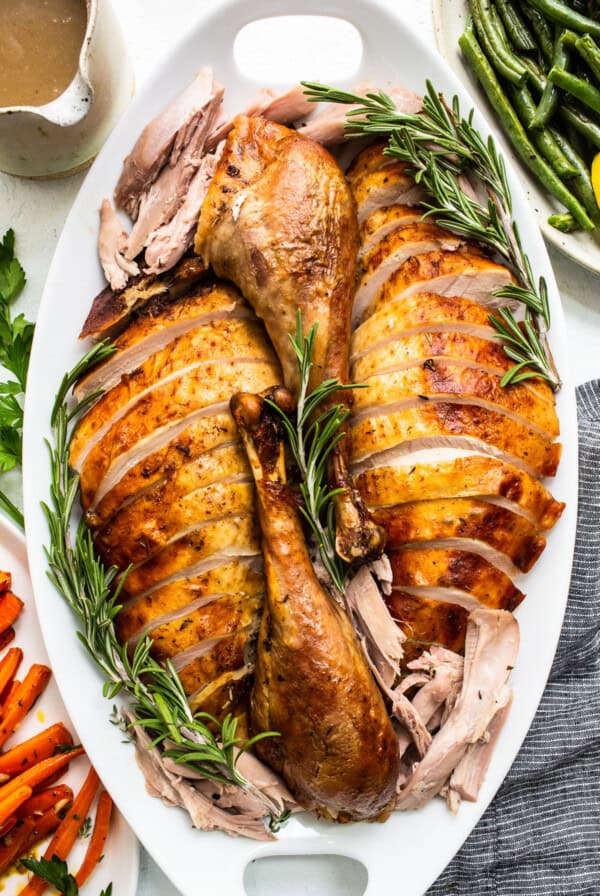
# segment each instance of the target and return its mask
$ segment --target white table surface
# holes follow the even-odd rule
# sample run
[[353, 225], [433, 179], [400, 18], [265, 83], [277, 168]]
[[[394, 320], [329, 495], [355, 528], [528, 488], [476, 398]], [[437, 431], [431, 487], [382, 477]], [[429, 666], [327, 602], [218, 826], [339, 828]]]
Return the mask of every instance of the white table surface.
[[[18, 253], [27, 273], [28, 282], [18, 307], [34, 320], [49, 265], [64, 221], [84, 176], [80, 175], [57, 181], [28, 181], [0, 173], [0, 235], [10, 226], [17, 233]], [[575, 382], [580, 383], [600, 376], [600, 278], [579, 267], [555, 251], [550, 252], [562, 297], [572, 352], [571, 359]], [[142, 83], [158, 58], [184, 33], [200, 7], [198, 0], [113, 0], [113, 6], [122, 24], [133, 60], [137, 84]], [[353, 896], [364, 890], [354, 870], [341, 864], [313, 858], [309, 867], [289, 858], [285, 860], [273, 860], [247, 872], [248, 896], [270, 896], [275, 893], [287, 896]], [[143, 850], [138, 896], [177, 896], [177, 892]], [[433, 42], [430, 3], [389, 0], [396, 7], [403, 5], [413, 18], [416, 26]], [[20, 480], [15, 473], [3, 487], [20, 504]], [[219, 0], [202, 0], [203, 9]]]

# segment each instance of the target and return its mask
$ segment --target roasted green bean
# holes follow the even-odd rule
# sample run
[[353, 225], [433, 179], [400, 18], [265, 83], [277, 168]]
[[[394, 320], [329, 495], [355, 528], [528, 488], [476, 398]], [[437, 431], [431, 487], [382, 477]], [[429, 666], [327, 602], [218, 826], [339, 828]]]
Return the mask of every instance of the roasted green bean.
[[579, 229], [578, 224], [570, 213], [556, 213], [549, 216], [548, 221], [549, 224], [556, 229], [564, 233], [570, 233]]
[[577, 174], [570, 184], [578, 196], [596, 227], [600, 227], [600, 210], [597, 203], [591, 181], [589, 169], [584, 160], [579, 156], [566, 138], [557, 129], [552, 129], [553, 135], [564, 154], [577, 169]]
[[[564, 154], [548, 128], [531, 129], [531, 140], [557, 174], [564, 179], [572, 178], [577, 174], [577, 170]], [[527, 87], [516, 88], [509, 85], [509, 95], [512, 99], [513, 105], [521, 121], [526, 128], [531, 128], [536, 109], [536, 105]]]
[[591, 144], [600, 150], [600, 125], [590, 116], [585, 112], [574, 105], [567, 102], [561, 105], [560, 113], [560, 117]]
[[585, 105], [592, 109], [596, 112], [600, 113], [600, 90], [581, 78], [568, 72], [561, 68], [556, 67], [552, 67], [548, 75], [548, 80], [576, 98]]
[[536, 45], [530, 32], [518, 11], [510, 0], [496, 0], [496, 7], [501, 18], [512, 45], [518, 50], [526, 53], [536, 51]]
[[[536, 128], [541, 128], [545, 126], [551, 118], [555, 111], [558, 103], [558, 91], [555, 85], [547, 81], [537, 108], [531, 122], [531, 127]], [[569, 59], [569, 49], [567, 45], [562, 39], [564, 31], [556, 36], [553, 53], [552, 66], [554, 66], [566, 69]]]
[[589, 34], [585, 34], [577, 39], [575, 46], [577, 50], [588, 66], [597, 81], [600, 82], [600, 47]]
[[495, 70], [505, 79], [517, 85], [521, 85], [525, 82], [527, 75], [527, 70], [523, 64], [507, 47], [502, 36], [493, 20], [489, 0], [471, 0], [470, 6], [477, 35], [485, 49], [488, 59]]
[[537, 40], [539, 48], [543, 57], [548, 64], [552, 61], [553, 49], [554, 44], [552, 30], [543, 15], [536, 9], [530, 6], [523, 6], [522, 11], [528, 20]]
[[469, 66], [481, 84], [492, 106], [496, 112], [514, 149], [525, 164], [540, 181], [542, 185], [570, 211], [577, 222], [586, 230], [592, 230], [594, 226], [592, 221], [581, 204], [555, 173], [540, 156], [530, 141], [517, 115], [505, 96], [493, 70], [483, 52], [471, 27], [467, 28], [459, 40], [460, 47]]
[[588, 33], [595, 37], [600, 37], [600, 23], [572, 9], [560, 0], [528, 0], [531, 6], [550, 19], [558, 23], [579, 33]]

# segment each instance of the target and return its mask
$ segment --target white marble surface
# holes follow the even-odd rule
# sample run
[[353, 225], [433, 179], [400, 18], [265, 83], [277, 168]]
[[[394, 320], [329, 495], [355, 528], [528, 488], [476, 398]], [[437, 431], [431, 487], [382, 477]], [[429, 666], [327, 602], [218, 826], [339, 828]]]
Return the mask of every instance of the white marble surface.
[[[84, 176], [80, 175], [57, 181], [27, 181], [0, 174], [0, 235], [10, 226], [16, 230], [19, 255], [27, 271], [28, 283], [20, 304], [27, 315], [34, 318], [48, 268], [62, 225]], [[142, 83], [155, 63], [188, 27], [200, 7], [197, 0], [113, 0], [113, 6], [122, 23], [133, 60], [138, 85]], [[600, 376], [600, 279], [555, 253], [551, 253], [564, 305], [572, 353], [572, 365], [576, 384]], [[324, 860], [312, 860], [311, 867], [290, 858], [287, 865], [278, 859], [249, 870], [246, 883], [249, 896], [269, 896], [276, 893], [288, 896], [351, 896], [361, 893], [364, 885], [353, 870], [341, 864], [329, 864]], [[138, 896], [178, 896], [176, 892], [147, 854], [143, 853]], [[429, 2], [416, 3], [405, 0], [387, 0], [401, 6], [414, 18], [416, 26], [433, 41]], [[18, 501], [20, 490], [19, 477], [13, 476], [7, 489]], [[215, 3], [219, 0], [204, 0], [202, 6]]]

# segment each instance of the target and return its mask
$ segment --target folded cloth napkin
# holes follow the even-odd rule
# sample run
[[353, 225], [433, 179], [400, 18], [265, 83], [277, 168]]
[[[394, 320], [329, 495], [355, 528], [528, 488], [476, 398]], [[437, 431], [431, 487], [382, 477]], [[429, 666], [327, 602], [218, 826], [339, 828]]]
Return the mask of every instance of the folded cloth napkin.
[[[580, 386], [577, 391], [580, 475], [578, 523], [573, 572], [563, 629], [548, 684], [528, 736], [498, 794], [456, 857], [428, 892], [429, 896], [600, 896], [600, 379]], [[561, 551], [559, 543], [552, 548]]]

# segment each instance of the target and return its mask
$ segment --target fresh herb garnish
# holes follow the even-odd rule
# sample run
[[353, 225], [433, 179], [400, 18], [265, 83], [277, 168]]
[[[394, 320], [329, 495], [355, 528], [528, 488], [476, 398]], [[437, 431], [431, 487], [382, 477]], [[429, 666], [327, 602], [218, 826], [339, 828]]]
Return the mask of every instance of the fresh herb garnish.
[[118, 642], [113, 621], [120, 609], [119, 598], [126, 574], [120, 576], [117, 567], [106, 568], [96, 555], [91, 532], [82, 518], [72, 537], [71, 525], [79, 484], [78, 475], [69, 468], [69, 447], [74, 421], [96, 396], [90, 396], [78, 405], [71, 406], [67, 398], [70, 388], [87, 370], [109, 357], [115, 349], [105, 341], [93, 347], [63, 379], [56, 398], [51, 417], [53, 439], [49, 445], [51, 469], [51, 505], [43, 504], [50, 532], [50, 544], [46, 551], [50, 567], [48, 575], [82, 624], [77, 634], [82, 644], [105, 678], [103, 693], [110, 700], [121, 692], [129, 698], [128, 709], [134, 719], [131, 725], [143, 727], [151, 737], [153, 746], [163, 745], [168, 740], [164, 755], [215, 781], [238, 786], [261, 801], [273, 825], [280, 823], [284, 807], [248, 781], [237, 769], [237, 757], [260, 739], [278, 735], [274, 732], [265, 732], [243, 743], [237, 735], [237, 720], [228, 713], [221, 723], [206, 712], [191, 712], [181, 681], [171, 662], [161, 665], [151, 656], [152, 640], [149, 636], [140, 639], [132, 650]]
[[[22, 462], [23, 401], [34, 329], [34, 325], [21, 314], [13, 318], [11, 306], [21, 293], [26, 283], [25, 273], [14, 252], [15, 242], [14, 230], [10, 229], [4, 235], [0, 244], [0, 364], [13, 375], [13, 379], [0, 383], [0, 473], [7, 472]], [[0, 490], [0, 506], [20, 527], [24, 525], [22, 513], [4, 493]]]
[[79, 837], [82, 839], [88, 839], [91, 833], [92, 829], [92, 820], [90, 816], [87, 816], [83, 821], [80, 827], [79, 832]]
[[[33, 857], [22, 859], [20, 864], [51, 885], [64, 896], [79, 896], [79, 888], [75, 877], [71, 874], [65, 861], [54, 855], [50, 861], [43, 857], [38, 860]], [[107, 888], [101, 891], [100, 896], [112, 896], [112, 882]]]
[[[384, 152], [408, 164], [407, 172], [427, 191], [428, 198], [422, 202], [426, 217], [433, 216], [439, 224], [454, 233], [486, 245], [505, 260], [517, 278], [518, 284], [495, 290], [494, 295], [525, 305], [525, 322], [520, 325], [509, 307], [502, 307], [499, 318], [490, 314], [490, 323], [504, 339], [504, 350], [514, 364], [500, 380], [503, 387], [535, 377], [545, 379], [555, 391], [561, 385], [548, 347], [546, 334], [551, 322], [546, 283], [542, 277], [536, 283], [529, 259], [523, 249], [517, 223], [512, 218], [512, 201], [503, 159], [490, 135], [486, 144], [472, 122], [473, 110], [466, 119], [461, 115], [458, 97], [454, 97], [450, 109], [428, 80], [422, 111], [412, 114], [399, 112], [390, 97], [382, 91], [361, 96], [311, 82], [302, 82], [309, 100], [357, 106], [347, 113], [346, 131], [350, 137], [370, 136], [386, 137], [390, 143]], [[466, 173], [487, 194], [487, 202], [480, 202], [462, 189], [459, 178]]]
[[[288, 334], [298, 362], [299, 381], [296, 419], [292, 421], [277, 404], [267, 399], [268, 403], [281, 417], [288, 439], [289, 448], [300, 475], [299, 488], [303, 502], [299, 509], [307, 522], [316, 540], [323, 565], [337, 589], [343, 594], [349, 567], [336, 552], [335, 542], [334, 497], [344, 489], [330, 489], [327, 483], [327, 465], [331, 454], [344, 435], [344, 424], [351, 412], [343, 404], [329, 405], [333, 394], [361, 387], [340, 384], [338, 378], [325, 380], [309, 393], [308, 388], [312, 366], [313, 353], [318, 324], [314, 325], [307, 336], [303, 336], [301, 311], [297, 311], [296, 335]], [[327, 406], [327, 410], [317, 413], [323, 405]]]

